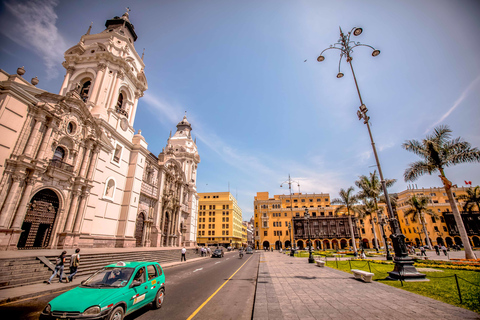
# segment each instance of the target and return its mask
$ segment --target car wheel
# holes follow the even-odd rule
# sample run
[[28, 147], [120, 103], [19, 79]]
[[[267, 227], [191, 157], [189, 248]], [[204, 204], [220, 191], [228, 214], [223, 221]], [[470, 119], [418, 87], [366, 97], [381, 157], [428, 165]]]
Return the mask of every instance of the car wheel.
[[157, 293], [154, 301], [153, 302], [153, 307], [154, 309], [158, 309], [162, 307], [165, 295], [165, 291], [164, 288], [160, 288]]
[[124, 311], [122, 307], [121, 306], [117, 306], [110, 315], [109, 320], [122, 320], [124, 316]]

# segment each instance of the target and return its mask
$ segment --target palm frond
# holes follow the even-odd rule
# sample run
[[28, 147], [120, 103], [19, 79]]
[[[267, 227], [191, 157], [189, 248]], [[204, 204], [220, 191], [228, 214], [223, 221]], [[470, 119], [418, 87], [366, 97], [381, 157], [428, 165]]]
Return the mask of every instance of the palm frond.
[[406, 169], [404, 173], [404, 178], [405, 182], [412, 181], [414, 181], [421, 176], [422, 176], [427, 173], [431, 175], [433, 172], [437, 170], [437, 167], [436, 167], [431, 164], [427, 162], [423, 161], [420, 160], [409, 164], [409, 168]]

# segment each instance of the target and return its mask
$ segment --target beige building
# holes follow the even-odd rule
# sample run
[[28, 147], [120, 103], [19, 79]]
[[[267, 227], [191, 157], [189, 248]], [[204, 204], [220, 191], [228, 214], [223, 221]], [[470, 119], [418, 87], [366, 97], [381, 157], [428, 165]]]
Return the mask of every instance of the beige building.
[[140, 130], [136, 134], [133, 127], [139, 99], [148, 87], [144, 71], [145, 65], [133, 46], [137, 37], [127, 14], [107, 20], [105, 30], [97, 34], [90, 34], [90, 27], [77, 44], [65, 52], [65, 78], [58, 95], [37, 88], [38, 79], [34, 78], [30, 83], [23, 78], [24, 68], [18, 68], [16, 76], [0, 70], [0, 250], [48, 248], [166, 246], [195, 245], [197, 204], [198, 199], [195, 186], [197, 165], [200, 161], [195, 143], [191, 137], [191, 126], [185, 117], [177, 126], [177, 133], [168, 139], [166, 149], [157, 157], [147, 150], [148, 145]]
[[198, 233], [197, 238], [198, 245], [220, 245], [226, 247], [231, 246], [235, 248], [241, 247], [243, 242], [243, 235], [242, 212], [234, 196], [229, 192], [214, 192], [210, 193], [199, 193]]

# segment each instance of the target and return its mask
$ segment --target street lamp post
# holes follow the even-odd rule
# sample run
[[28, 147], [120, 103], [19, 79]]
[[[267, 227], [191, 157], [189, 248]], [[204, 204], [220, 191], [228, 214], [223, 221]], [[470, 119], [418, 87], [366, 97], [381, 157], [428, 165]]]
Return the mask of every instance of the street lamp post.
[[305, 211], [304, 218], [307, 223], [307, 233], [309, 249], [309, 254], [308, 263], [315, 263], [315, 262], [312, 256], [312, 245], [311, 241], [309, 224], [310, 216], [308, 210], [308, 208], [305, 208]]
[[[292, 247], [292, 236], [291, 232], [292, 230], [292, 226], [290, 222], [288, 224], [289, 235], [290, 237], [290, 246]], [[291, 248], [291, 252], [292, 252], [293, 248]], [[293, 256], [291, 254], [289, 255]]]
[[[296, 183], [299, 187], [300, 186], [298, 182], [294, 181], [292, 181], [289, 173], [289, 177], [287, 181], [283, 182], [280, 186], [281, 187], [283, 187], [284, 184], [288, 183], [290, 196], [290, 207], [291, 211], [292, 227], [292, 231], [294, 232], [293, 212], [293, 208], [292, 193], [291, 187], [292, 183]], [[294, 245], [295, 239], [294, 233], [293, 235], [293, 242], [291, 242], [291, 247], [290, 256], [293, 257], [294, 257], [295, 251]]]
[[388, 246], [387, 236], [386, 235], [384, 226], [387, 224], [386, 220], [381, 212], [378, 215], [379, 223], [381, 227], [384, 240], [385, 247], [386, 253], [386, 260], [393, 260], [393, 259], [390, 254]]
[[413, 265], [413, 259], [409, 257], [405, 241], [405, 236], [403, 235], [398, 222], [393, 212], [386, 185], [373, 139], [369, 123], [370, 117], [366, 115], [368, 110], [363, 102], [354, 71], [352, 63], [352, 53], [354, 48], [364, 46], [372, 49], [372, 56], [378, 56], [381, 51], [371, 46], [350, 40], [351, 34], [358, 37], [363, 31], [363, 29], [354, 27], [345, 35], [340, 27], [340, 38], [338, 42], [328, 48], [323, 50], [317, 59], [320, 62], [326, 60], [322, 54], [327, 50], [336, 49], [340, 51], [339, 71], [336, 78], [341, 78], [345, 75], [340, 71], [341, 60], [345, 57], [347, 62], [350, 66], [360, 102], [360, 106], [357, 115], [360, 121], [363, 119], [367, 127], [381, 182], [382, 187], [386, 202], [389, 220], [392, 231], [391, 237], [395, 253], [395, 267], [393, 271], [389, 272], [387, 279], [398, 280], [414, 280], [419, 281], [423, 280], [428, 281], [425, 274], [419, 273]]

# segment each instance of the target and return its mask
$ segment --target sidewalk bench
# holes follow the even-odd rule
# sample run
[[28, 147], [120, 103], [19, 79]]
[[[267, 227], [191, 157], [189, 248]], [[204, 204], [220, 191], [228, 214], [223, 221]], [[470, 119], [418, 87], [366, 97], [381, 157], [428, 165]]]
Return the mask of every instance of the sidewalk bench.
[[351, 273], [352, 271], [355, 278], [356, 279], [362, 280], [365, 282], [372, 282], [372, 278], [374, 275], [374, 273], [372, 273], [360, 270], [355, 269], [351, 269]]
[[315, 261], [317, 265], [317, 266], [322, 267], [326, 266], [325, 265], [325, 261], [321, 260], [315, 260]]

